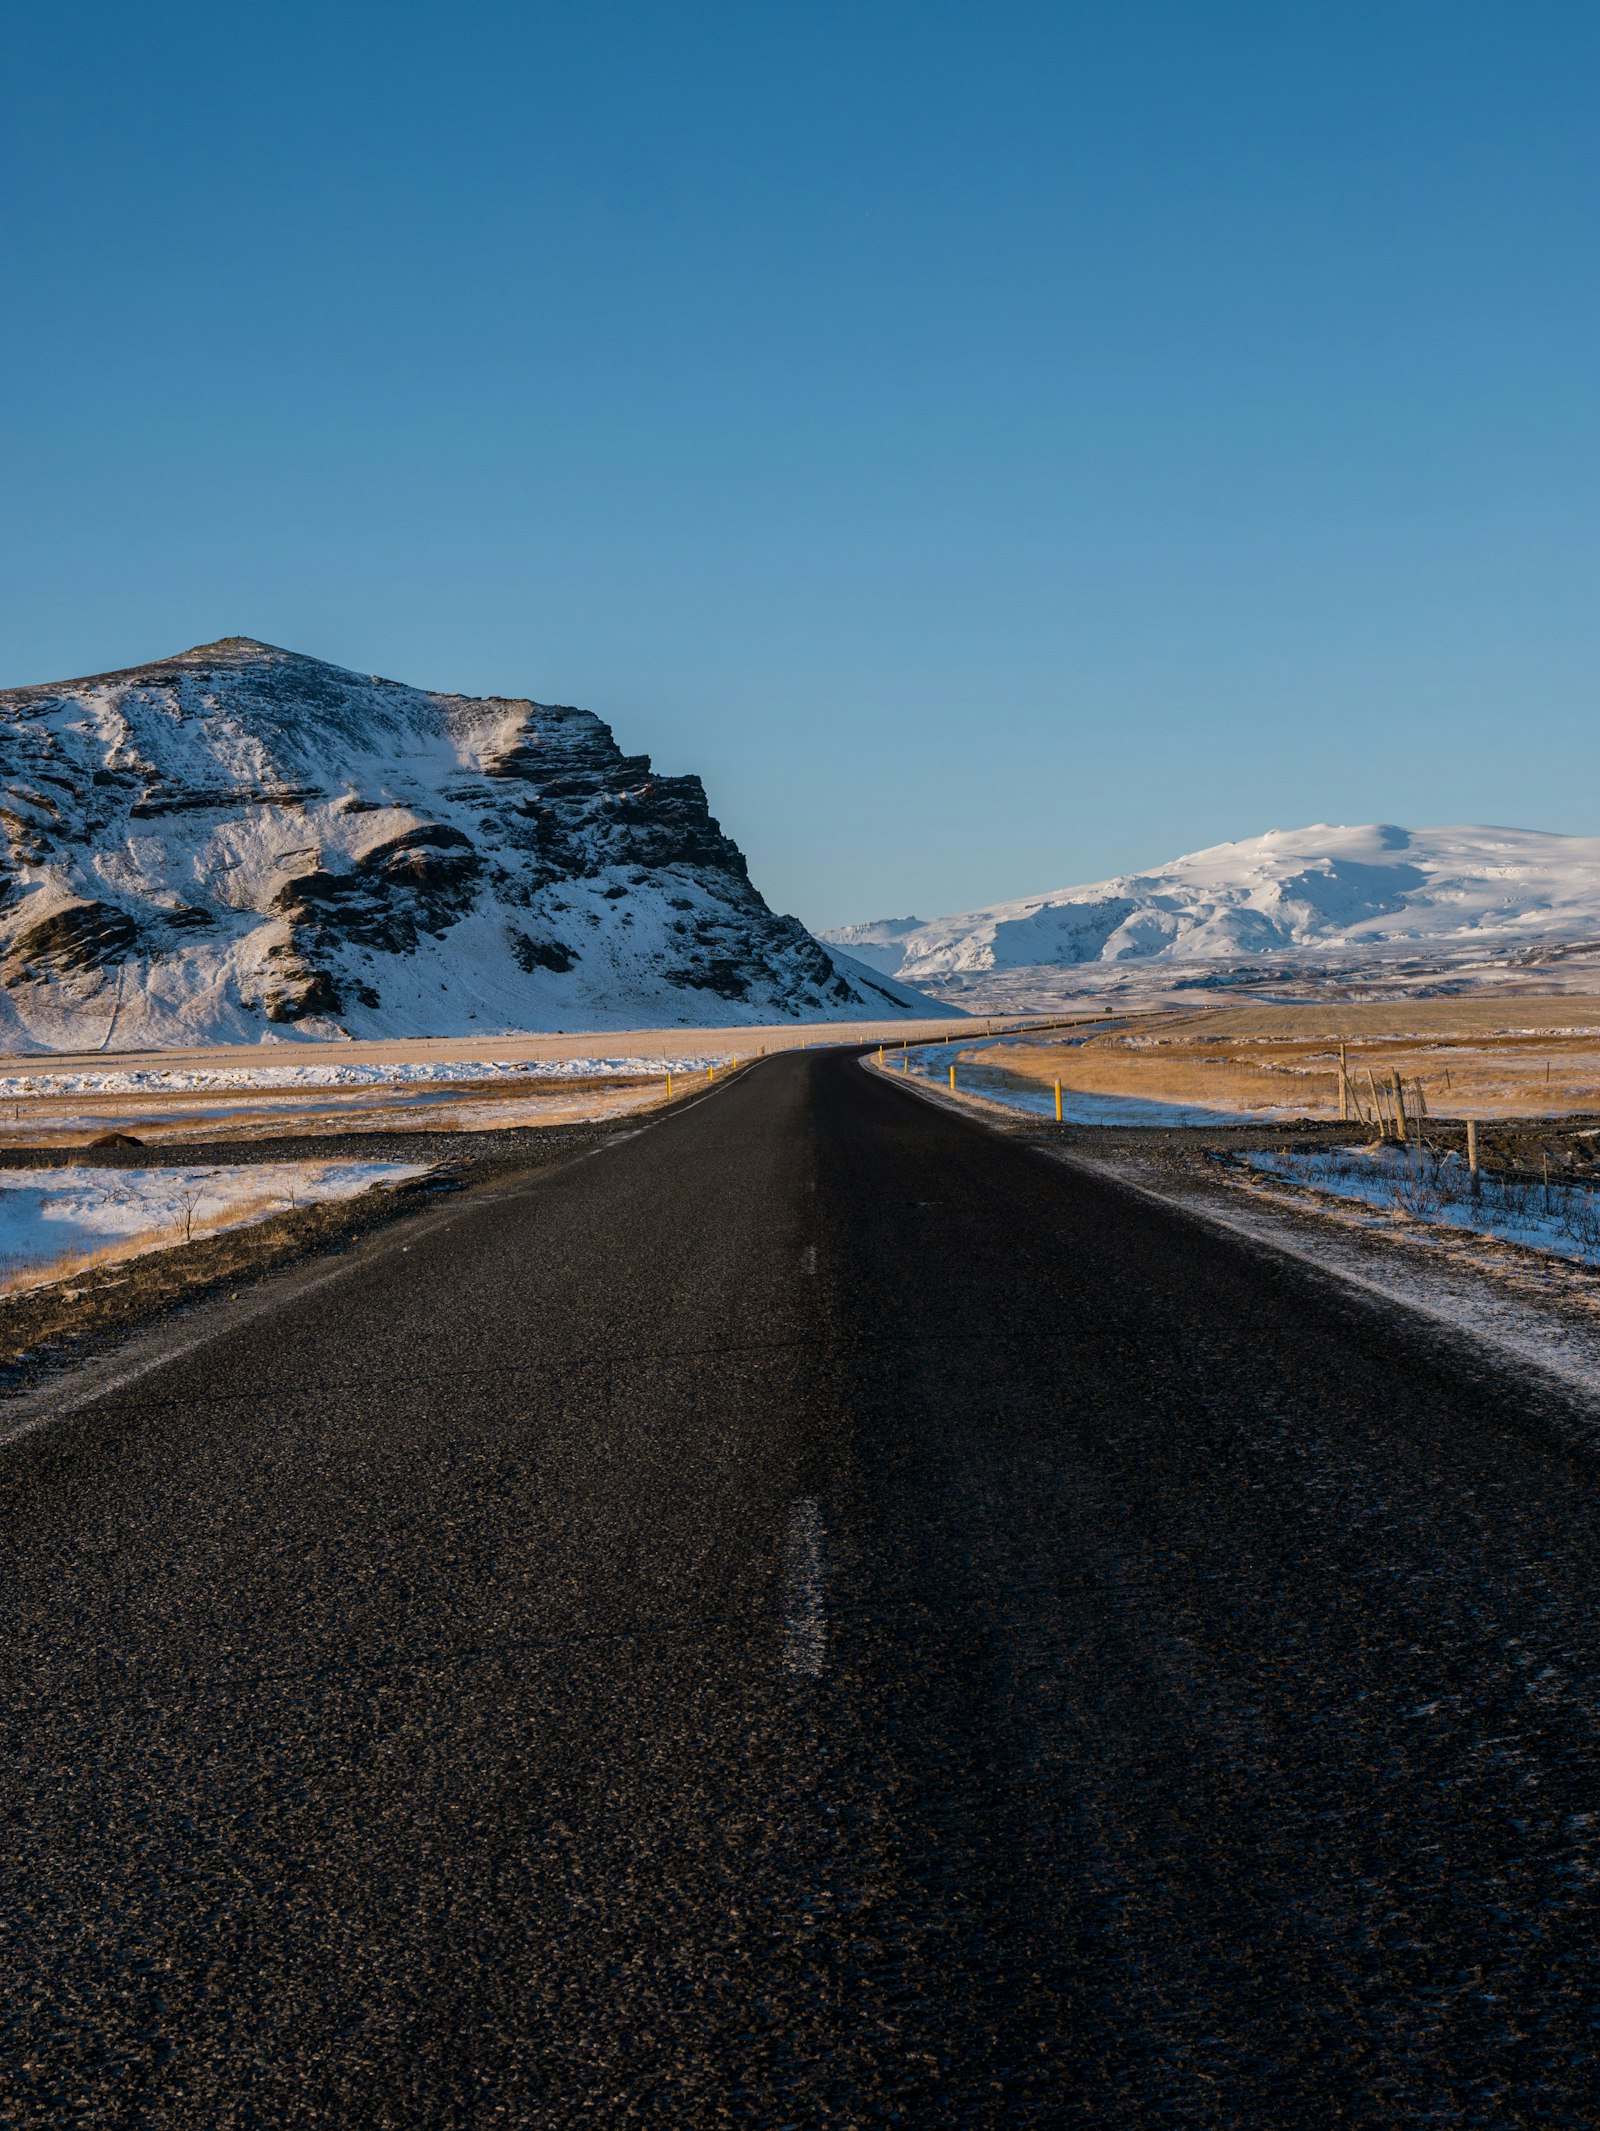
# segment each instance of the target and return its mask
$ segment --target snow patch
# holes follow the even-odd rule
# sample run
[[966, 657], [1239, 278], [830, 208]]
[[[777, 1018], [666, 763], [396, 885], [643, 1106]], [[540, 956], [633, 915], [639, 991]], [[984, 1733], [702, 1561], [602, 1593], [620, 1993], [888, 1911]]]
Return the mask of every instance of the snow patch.
[[45, 1284], [86, 1259], [124, 1257], [248, 1225], [301, 1206], [353, 1197], [372, 1187], [389, 1188], [429, 1173], [424, 1164], [343, 1161], [266, 1163], [213, 1168], [117, 1168], [80, 1165], [58, 1169], [0, 1170], [0, 1293]]
[[1479, 1176], [1475, 1191], [1465, 1165], [1455, 1154], [1440, 1158], [1387, 1147], [1355, 1146], [1312, 1151], [1251, 1152], [1238, 1157], [1249, 1169], [1271, 1180], [1303, 1187], [1331, 1197], [1361, 1203], [1381, 1213], [1462, 1230], [1585, 1265], [1600, 1266], [1600, 1202], [1588, 1187]]

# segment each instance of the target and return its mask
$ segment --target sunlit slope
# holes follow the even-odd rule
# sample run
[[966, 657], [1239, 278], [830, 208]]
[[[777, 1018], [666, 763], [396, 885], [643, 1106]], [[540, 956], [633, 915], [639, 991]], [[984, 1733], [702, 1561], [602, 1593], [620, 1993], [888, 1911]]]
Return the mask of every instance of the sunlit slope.
[[847, 926], [823, 936], [885, 974], [931, 987], [990, 972], [1149, 963], [1238, 962], [1262, 957], [1380, 959], [1415, 948], [1512, 952], [1517, 946], [1600, 939], [1600, 840], [1478, 825], [1415, 830], [1379, 824], [1281, 831], [1209, 848], [1152, 869], [933, 921], [908, 918]]
[[925, 1010], [914, 993], [820, 946], [796, 919], [772, 913], [751, 881], [743, 854], [711, 815], [699, 778], [658, 776], [646, 756], [625, 756], [600, 718], [570, 707], [439, 694], [348, 671], [249, 639], [229, 637], [146, 667], [0, 695], [0, 1047], [43, 1048], [258, 1040], [265, 1032], [376, 1037], [807, 1020]]

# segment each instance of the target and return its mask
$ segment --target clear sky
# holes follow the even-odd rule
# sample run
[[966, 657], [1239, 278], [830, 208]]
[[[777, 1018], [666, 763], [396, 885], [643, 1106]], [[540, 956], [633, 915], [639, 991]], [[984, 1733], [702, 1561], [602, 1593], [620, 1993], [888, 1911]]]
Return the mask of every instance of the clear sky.
[[668, 770], [698, 769], [770, 900], [812, 922], [952, 909], [1091, 879], [1223, 839], [1317, 820], [1490, 821], [1598, 833], [1600, 12], [1592, 2], [1064, 0], [738, 0], [140, 5], [15, 0], [1, 33], [4, 302], [0, 315], [0, 681], [20, 684], [133, 663], [224, 633], [246, 633], [419, 684], [585, 704]]

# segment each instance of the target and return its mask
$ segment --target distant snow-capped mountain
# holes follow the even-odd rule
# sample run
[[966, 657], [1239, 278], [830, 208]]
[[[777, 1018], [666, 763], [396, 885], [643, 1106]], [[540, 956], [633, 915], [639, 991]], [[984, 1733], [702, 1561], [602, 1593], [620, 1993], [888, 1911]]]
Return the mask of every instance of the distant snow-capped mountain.
[[1017, 1003], [1028, 993], [1023, 974], [1036, 973], [1036, 996], [1062, 995], [1070, 971], [1083, 989], [1104, 989], [1108, 979], [1152, 964], [1175, 980], [1182, 964], [1206, 965], [1191, 980], [1205, 984], [1220, 967], [1390, 963], [1403, 956], [1510, 958], [1568, 943], [1600, 942], [1600, 839], [1474, 826], [1413, 830], [1380, 824], [1273, 832], [1184, 856], [1154, 869], [933, 921], [894, 919], [845, 926], [821, 936], [885, 975], [970, 1003]]
[[285, 1034], [419, 1035], [822, 1019], [927, 1011], [929, 1002], [771, 911], [750, 881], [744, 856], [710, 815], [699, 778], [657, 776], [646, 756], [625, 757], [601, 719], [575, 708], [430, 693], [236, 637], [145, 666], [77, 681], [0, 692], [0, 1049], [257, 1040], [274, 1025]]

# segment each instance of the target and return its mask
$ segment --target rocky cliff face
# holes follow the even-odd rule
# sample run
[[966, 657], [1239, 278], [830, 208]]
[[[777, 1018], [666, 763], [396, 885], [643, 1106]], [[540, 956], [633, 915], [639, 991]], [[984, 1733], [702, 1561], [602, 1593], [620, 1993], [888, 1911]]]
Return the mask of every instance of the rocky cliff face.
[[711, 816], [699, 778], [656, 776], [646, 756], [623, 756], [602, 720], [574, 708], [433, 694], [236, 637], [142, 668], [0, 695], [0, 1047], [23, 1048], [256, 1040], [264, 1033], [374, 1036], [822, 1019], [923, 1010], [919, 995], [820, 946], [795, 919], [773, 914], [750, 881], [744, 857]]

